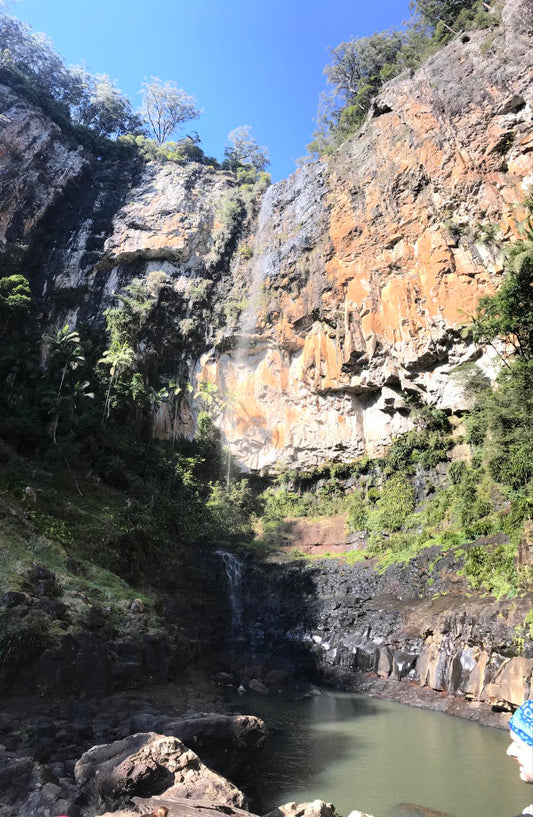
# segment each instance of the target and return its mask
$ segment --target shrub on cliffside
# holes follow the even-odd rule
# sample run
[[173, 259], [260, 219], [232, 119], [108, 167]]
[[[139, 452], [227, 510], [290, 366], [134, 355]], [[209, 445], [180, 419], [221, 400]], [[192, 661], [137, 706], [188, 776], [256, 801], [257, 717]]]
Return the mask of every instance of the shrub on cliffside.
[[42, 653], [49, 643], [49, 621], [46, 615], [37, 611], [29, 611], [23, 618], [18, 609], [10, 610], [0, 610], [0, 664], [6, 666], [20, 666], [25, 664]]
[[491, 344], [498, 338], [504, 341], [505, 349], [501, 355], [502, 367], [495, 390], [471, 379], [477, 402], [470, 423], [470, 435], [482, 448], [492, 477], [515, 491], [525, 494], [531, 493], [528, 488], [533, 479], [533, 427], [531, 421], [533, 414], [533, 225], [530, 218], [525, 227], [523, 240], [514, 243], [508, 252], [505, 277], [497, 294], [481, 298], [473, 325], [474, 338], [480, 343]]
[[[342, 42], [330, 51], [330, 60], [324, 69], [330, 88], [321, 95], [317, 116], [318, 128], [308, 146], [309, 153], [315, 156], [330, 152], [363, 124], [373, 99], [385, 83], [405, 70], [417, 68], [424, 60], [457, 34], [466, 30], [496, 25], [499, 21], [498, 12], [492, 10], [481, 0], [413, 0], [411, 7], [416, 15], [400, 29], [386, 31]], [[493, 5], [499, 5], [498, 0], [493, 0]]]

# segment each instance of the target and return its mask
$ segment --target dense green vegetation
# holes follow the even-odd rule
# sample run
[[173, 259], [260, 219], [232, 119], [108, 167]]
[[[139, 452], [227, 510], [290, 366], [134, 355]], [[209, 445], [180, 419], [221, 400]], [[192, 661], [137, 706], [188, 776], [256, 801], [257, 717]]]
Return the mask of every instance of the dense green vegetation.
[[[207, 413], [200, 415], [194, 440], [179, 437], [175, 430], [184, 399], [191, 394], [181, 373], [165, 374], [165, 367], [176, 349], [161, 331], [162, 346], [153, 338], [158, 324], [154, 309], [163, 286], [152, 276], [145, 286], [135, 282], [121, 298], [118, 306], [106, 312], [108, 346], [102, 350], [96, 338], [82, 328], [75, 331], [66, 326], [41, 334], [25, 281], [18, 274], [0, 279], [0, 313], [5, 332], [0, 363], [0, 376], [6, 385], [0, 398], [0, 437], [4, 442], [0, 480], [4, 489], [20, 502], [27, 488], [33, 499], [31, 509], [34, 526], [44, 530], [70, 553], [109, 569], [136, 585], [154, 577], [165, 562], [178, 552], [180, 543], [241, 537], [249, 533], [251, 493], [243, 481], [225, 488], [227, 463], [216, 427]], [[118, 503], [104, 500], [109, 512], [89, 517], [82, 508], [96, 481], [100, 493], [111, 492]], [[169, 441], [154, 440], [153, 417], [164, 402], [167, 406], [173, 432]], [[61, 492], [50, 488], [55, 481], [69, 483], [69, 500], [60, 499]], [[173, 343], [184, 343], [179, 333]]]
[[343, 42], [331, 50], [329, 62], [324, 69], [330, 89], [321, 95], [317, 119], [318, 127], [308, 148], [310, 154], [316, 156], [333, 151], [336, 147], [359, 128], [365, 119], [374, 98], [384, 83], [406, 70], [415, 69], [427, 58], [459, 33], [474, 29], [495, 27], [499, 22], [500, 4], [497, 0], [489, 5], [481, 0], [412, 0], [413, 18], [400, 29], [381, 32]]
[[[326, 463], [314, 472], [304, 473], [288, 472], [280, 475], [278, 488], [269, 488], [264, 495], [263, 542], [279, 543], [283, 517], [314, 517], [346, 512], [348, 529], [360, 532], [366, 541], [365, 550], [347, 553], [348, 560], [375, 557], [381, 569], [397, 561], [407, 561], [431, 545], [454, 549], [463, 559], [463, 572], [472, 587], [501, 595], [514, 594], [533, 582], [527, 570], [517, 571], [515, 557], [524, 522], [533, 516], [533, 287], [533, 231], [530, 219], [523, 227], [523, 238], [507, 249], [506, 272], [499, 293], [481, 299], [475, 319], [468, 329], [479, 343], [492, 344], [499, 353], [502, 368], [494, 386], [473, 364], [456, 371], [472, 397], [472, 408], [464, 420], [464, 438], [453, 437], [449, 419], [441, 412], [413, 405], [410, 411], [416, 427], [393, 441], [385, 458], [370, 460], [366, 458], [350, 464]], [[450, 448], [463, 438], [470, 445], [471, 461], [454, 461], [439, 471], [439, 463], [446, 463]], [[479, 543], [469, 547], [469, 543], [499, 533], [499, 544]], [[413, 486], [417, 481], [423, 485], [422, 495], [417, 500]]]

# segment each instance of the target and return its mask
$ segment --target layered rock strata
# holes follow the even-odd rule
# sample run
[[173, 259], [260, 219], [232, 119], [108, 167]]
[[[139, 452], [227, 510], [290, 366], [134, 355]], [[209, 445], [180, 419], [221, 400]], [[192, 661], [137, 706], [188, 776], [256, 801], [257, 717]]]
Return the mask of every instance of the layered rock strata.
[[[219, 387], [219, 408], [211, 407], [233, 452], [247, 469], [278, 467], [284, 462], [306, 467], [327, 458], [347, 459], [381, 450], [394, 435], [410, 427], [405, 392], [449, 412], [461, 412], [467, 404], [454, 368], [480, 355], [460, 332], [482, 295], [496, 289], [502, 273], [501, 243], [513, 239], [524, 213], [521, 205], [532, 181], [531, 92], [533, 67], [530, 21], [523, 2], [506, 0], [500, 28], [458, 37], [411, 75], [403, 74], [384, 87], [362, 129], [333, 155], [304, 167], [266, 192], [259, 214], [249, 191], [237, 188], [234, 177], [206, 167], [151, 163], [142, 168], [129, 159], [102, 160], [70, 145], [57, 127], [8, 89], [0, 88], [3, 122], [0, 153], [3, 207], [0, 240], [7, 251], [17, 242], [29, 247], [28, 264], [34, 263], [33, 283], [53, 323], [102, 322], [102, 311], [132, 279], [162, 271], [182, 311], [176, 325], [165, 327], [183, 346], [170, 367], [195, 382], [212, 381]], [[201, 399], [183, 408], [181, 431], [192, 434]], [[163, 408], [157, 419], [157, 434], [170, 434], [171, 421]], [[479, 361], [490, 370], [491, 360]]]

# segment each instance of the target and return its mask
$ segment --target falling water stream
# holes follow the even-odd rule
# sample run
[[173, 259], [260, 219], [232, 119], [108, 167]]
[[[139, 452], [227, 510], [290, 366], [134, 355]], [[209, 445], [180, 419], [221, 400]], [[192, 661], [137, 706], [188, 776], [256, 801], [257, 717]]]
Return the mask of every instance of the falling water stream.
[[272, 185], [265, 193], [262, 200], [255, 234], [250, 287], [247, 305], [240, 316], [239, 327], [239, 339], [235, 359], [237, 367], [241, 367], [246, 356], [249, 351], [260, 305], [263, 285], [268, 272], [272, 267], [271, 259], [268, 247], [269, 234], [271, 221], [271, 208], [273, 189]]
[[244, 564], [234, 554], [217, 549], [216, 553], [222, 560], [224, 564], [227, 580], [228, 600], [231, 614], [230, 625], [230, 645], [234, 646], [242, 637], [242, 579]]

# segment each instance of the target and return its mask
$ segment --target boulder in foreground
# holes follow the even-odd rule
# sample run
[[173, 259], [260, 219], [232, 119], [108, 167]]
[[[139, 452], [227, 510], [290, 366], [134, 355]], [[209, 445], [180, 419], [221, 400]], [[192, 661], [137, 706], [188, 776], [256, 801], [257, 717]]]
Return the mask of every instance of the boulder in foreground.
[[119, 808], [130, 805], [133, 799], [142, 810], [148, 811], [158, 805], [168, 805], [162, 802], [156, 802], [153, 798], [161, 796], [170, 801], [185, 799], [241, 808], [248, 804], [245, 795], [230, 782], [210, 769], [189, 749], [178, 738], [149, 733], [138, 733], [113, 743], [96, 746], [84, 753], [75, 766], [76, 782], [96, 805], [112, 808]]

